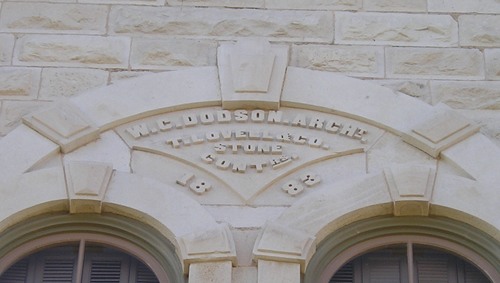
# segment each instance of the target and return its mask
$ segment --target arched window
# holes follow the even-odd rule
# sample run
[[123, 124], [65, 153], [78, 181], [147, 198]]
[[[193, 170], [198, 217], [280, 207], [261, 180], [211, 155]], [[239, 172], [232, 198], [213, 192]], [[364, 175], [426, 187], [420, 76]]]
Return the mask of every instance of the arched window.
[[500, 248], [494, 238], [475, 228], [451, 219], [422, 217], [382, 217], [357, 222], [337, 230], [319, 244], [315, 254], [309, 263], [304, 279], [305, 283], [448, 283], [483, 283], [500, 282]]
[[19, 224], [0, 234], [0, 283], [36, 283], [40, 282], [61, 283], [128, 283], [183, 282], [185, 278], [181, 264], [175, 252], [175, 248], [172, 243], [156, 230], [145, 224], [135, 220], [115, 215], [89, 215], [53, 215], [41, 216]]

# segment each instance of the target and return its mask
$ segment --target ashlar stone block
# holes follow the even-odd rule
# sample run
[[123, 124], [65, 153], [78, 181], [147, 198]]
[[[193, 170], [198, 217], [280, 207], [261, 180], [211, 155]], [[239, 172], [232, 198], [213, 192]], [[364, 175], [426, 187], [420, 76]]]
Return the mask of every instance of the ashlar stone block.
[[420, 125], [416, 126], [413, 130], [402, 137], [404, 141], [418, 148], [434, 157], [438, 157], [441, 151], [453, 145], [478, 132], [479, 127], [472, 122], [450, 110], [443, 110]]
[[198, 66], [215, 66], [216, 62], [216, 53], [217, 43], [214, 41], [192, 40], [177, 39], [173, 40], [163, 40], [138, 38], [133, 40], [131, 50], [131, 67], [134, 69], [175, 69]]
[[487, 79], [496, 80], [500, 80], [500, 49], [485, 49], [486, 73], [486, 77]]
[[408, 48], [395, 47], [386, 49], [386, 72], [388, 77], [399, 78], [419, 78], [442, 79], [466, 79], [475, 80], [484, 78], [484, 71], [483, 54], [478, 49], [436, 48]]
[[439, 103], [443, 103], [455, 109], [484, 110], [500, 110], [500, 82], [494, 81], [432, 81], [430, 82], [433, 104]]
[[287, 65], [288, 55], [288, 46], [271, 45], [266, 40], [260, 39], [240, 40], [237, 44], [224, 44], [219, 47], [218, 54], [219, 77], [221, 82], [222, 102], [223, 108], [230, 109], [253, 107], [264, 109], [278, 109], [283, 82]]
[[361, 8], [362, 2], [361, 0], [266, 0], [265, 3], [266, 8], [277, 9], [302, 9], [307, 10], [311, 9], [318, 10], [357, 10]]
[[457, 23], [450, 15], [428, 15], [416, 14], [390, 13], [365, 13], [335, 12], [335, 43], [340, 44], [368, 44], [410, 46], [457, 46], [458, 38], [458, 28]]
[[300, 277], [300, 265], [296, 263], [278, 262], [274, 261], [262, 260], [258, 260], [258, 283], [297, 283], [301, 282]]
[[333, 13], [324, 11], [296, 11], [286, 10], [278, 11], [247, 9], [229, 9], [178, 7], [164, 7], [114, 6], [111, 10], [109, 24], [110, 32], [116, 34], [167, 36], [189, 36], [189, 37], [226, 39], [258, 36], [271, 38], [275, 41], [326, 42], [331, 42], [333, 37]]
[[497, 0], [478, 0], [474, 1], [466, 0], [432, 0], [428, 2], [428, 12], [443, 12], [472, 13], [500, 13], [500, 6]]
[[188, 283], [205, 283], [209, 282], [226, 283], [232, 283], [232, 267], [230, 261], [218, 261], [216, 262], [194, 263], [190, 265], [189, 270], [189, 278]]
[[37, 97], [40, 81], [40, 77], [41, 69], [37, 68], [28, 68], [10, 67], [0, 68], [0, 99], [33, 99]]
[[96, 139], [99, 137], [99, 129], [90, 122], [79, 109], [68, 102], [63, 100], [59, 102], [51, 107], [29, 115], [23, 118], [23, 122], [51, 140], [61, 146], [61, 151], [64, 153], [70, 152], [75, 149]]
[[500, 21], [500, 15], [463, 15], [459, 17], [460, 35], [460, 46], [470, 46], [493, 47], [500, 47], [500, 25], [498, 24]]
[[61, 97], [69, 97], [89, 89], [106, 85], [108, 80], [108, 72], [103, 70], [76, 68], [45, 68], [42, 72], [41, 85], [39, 93], [39, 97], [43, 99], [55, 99]]
[[384, 52], [383, 47], [368, 47], [346, 46], [303, 45], [295, 45], [292, 47], [291, 64], [293, 66], [326, 71], [343, 73], [351, 76], [368, 77], [384, 77]]
[[37, 33], [68, 33], [91, 34], [104, 34], [106, 31], [106, 24], [108, 8], [103, 5], [54, 4], [46, 3], [24, 3], [6, 2], [3, 6], [0, 16], [0, 30], [12, 32]]
[[0, 66], [3, 65], [9, 65], [11, 62], [13, 52], [15, 37], [11, 34], [0, 34]]
[[363, 8], [367, 11], [391, 11], [412, 12], [427, 12], [427, 0], [363, 0]]
[[107, 187], [111, 178], [112, 170], [112, 164], [93, 162], [72, 162], [65, 165], [65, 172], [69, 198], [70, 202], [70, 213], [101, 213], [102, 203]]
[[142, 5], [147, 5], [162, 6], [165, 4], [165, 0], [78, 0], [79, 3], [85, 3], [106, 4], [123, 4]]
[[429, 212], [429, 207], [433, 189], [436, 174], [436, 170], [433, 168], [421, 166], [400, 166], [396, 167], [385, 169], [385, 175], [389, 190], [394, 203], [394, 216], [428, 216]]
[[19, 65], [38, 66], [96, 67], [101, 68], [127, 68], [130, 46], [130, 38], [108, 36], [110, 37], [75, 35], [26, 35], [18, 40], [14, 54], [14, 63]]
[[23, 101], [9, 100], [3, 102], [0, 114], [0, 135], [5, 135], [8, 133], [20, 124], [23, 116], [27, 115], [35, 111], [38, 111], [44, 107], [46, 107], [49, 102], [41, 101], [33, 101], [35, 100]]
[[208, 7], [225, 7], [246, 8], [263, 8], [264, 6], [265, 0], [167, 0], [167, 4], [171, 6], [185, 6]]

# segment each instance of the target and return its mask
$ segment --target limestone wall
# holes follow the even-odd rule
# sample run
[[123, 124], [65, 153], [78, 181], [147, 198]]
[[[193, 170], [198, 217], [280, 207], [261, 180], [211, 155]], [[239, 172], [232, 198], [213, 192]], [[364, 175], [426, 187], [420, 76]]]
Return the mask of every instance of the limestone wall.
[[222, 42], [249, 36], [263, 36], [272, 41], [288, 45], [291, 51], [290, 65], [295, 66], [336, 72], [376, 82], [433, 104], [444, 102], [482, 125], [482, 131], [500, 144], [500, 48], [500, 2], [496, 0], [295, 0], [20, 0], [16, 1], [0, 0], [0, 135], [4, 136], [18, 124], [20, 117], [62, 96], [72, 96], [88, 89], [112, 83], [117, 80], [146, 73], [178, 69], [194, 66], [216, 66], [216, 47]]

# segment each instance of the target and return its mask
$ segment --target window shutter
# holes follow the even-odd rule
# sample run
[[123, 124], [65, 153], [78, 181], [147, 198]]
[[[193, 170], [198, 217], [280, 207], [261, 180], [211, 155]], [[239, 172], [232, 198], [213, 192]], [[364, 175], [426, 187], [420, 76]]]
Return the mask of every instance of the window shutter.
[[464, 262], [465, 283], [490, 283], [492, 282], [488, 279], [487, 279], [485, 275], [475, 267], [472, 265], [466, 262]]
[[440, 257], [441, 258], [436, 258], [416, 259], [416, 270], [419, 283], [445, 283], [452, 282], [452, 280], [456, 278], [450, 278], [449, 271], [449, 267], [450, 267], [448, 258]]
[[72, 283], [74, 278], [75, 261], [74, 258], [56, 258], [46, 257], [43, 262], [43, 269], [42, 282], [51, 283]]
[[121, 277], [122, 271], [122, 260], [92, 260], [91, 264], [90, 279], [90, 283], [119, 283], [123, 281], [121, 281], [122, 275]]
[[363, 282], [378, 283], [400, 283], [408, 281], [404, 277], [408, 275], [403, 274], [402, 269], [402, 259], [390, 259], [386, 258], [382, 259], [368, 258], [363, 260]]
[[159, 283], [154, 273], [145, 265], [141, 262], [137, 262], [137, 266], [136, 283]]
[[28, 270], [28, 262], [29, 262], [27, 258], [25, 258], [12, 266], [6, 271], [4, 272], [0, 278], [0, 283], [26, 283], [26, 281]]
[[353, 283], [354, 281], [354, 264], [353, 262], [349, 262], [343, 266], [336, 272], [332, 278], [331, 277], [330, 283]]

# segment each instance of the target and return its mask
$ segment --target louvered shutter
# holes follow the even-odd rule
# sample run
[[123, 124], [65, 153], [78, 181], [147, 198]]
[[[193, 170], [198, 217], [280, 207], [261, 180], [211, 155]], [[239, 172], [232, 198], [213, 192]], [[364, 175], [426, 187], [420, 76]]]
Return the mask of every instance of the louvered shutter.
[[84, 263], [84, 270], [82, 278], [82, 283], [117, 283], [128, 282], [129, 266], [129, 260], [127, 256], [109, 255], [104, 254], [100, 255], [92, 254], [87, 254]]
[[486, 277], [482, 272], [472, 265], [466, 262], [464, 264], [464, 271], [465, 283], [490, 283], [492, 282], [488, 279]]
[[76, 267], [76, 258], [72, 257], [66, 257], [62, 256], [58, 257], [48, 256], [42, 259], [43, 262], [42, 267], [43, 273], [42, 271], [41, 281], [36, 280], [35, 282], [52, 283], [70, 283], [74, 282], [74, 279]]
[[399, 283], [406, 282], [403, 275], [402, 268], [401, 259], [387, 259], [363, 258], [363, 282], [378, 283]]
[[159, 282], [154, 273], [145, 265], [141, 262], [137, 261], [136, 276], [136, 283], [159, 283]]
[[456, 267], [450, 262], [450, 258], [446, 257], [434, 257], [436, 258], [416, 259], [416, 273], [418, 278], [417, 282], [422, 283], [441, 283], [456, 282], [457, 280], [455, 275], [456, 273]]
[[354, 264], [353, 262], [349, 262], [343, 266], [336, 272], [332, 278], [331, 277], [330, 283], [354, 283]]
[[0, 276], [0, 283], [26, 283], [28, 271], [28, 267], [29, 262], [28, 258], [25, 258], [12, 266]]

